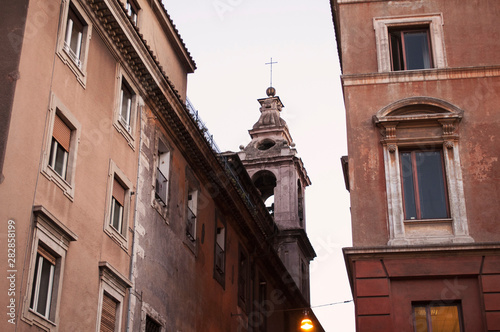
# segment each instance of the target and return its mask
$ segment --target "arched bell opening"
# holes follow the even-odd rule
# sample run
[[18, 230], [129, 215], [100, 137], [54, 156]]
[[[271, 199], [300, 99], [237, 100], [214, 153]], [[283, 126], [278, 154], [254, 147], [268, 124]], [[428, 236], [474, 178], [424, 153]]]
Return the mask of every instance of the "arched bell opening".
[[255, 186], [259, 191], [261, 195], [261, 198], [267, 207], [270, 214], [274, 216], [274, 188], [276, 187], [277, 183], [275, 175], [269, 171], [258, 171], [253, 177], [253, 182]]

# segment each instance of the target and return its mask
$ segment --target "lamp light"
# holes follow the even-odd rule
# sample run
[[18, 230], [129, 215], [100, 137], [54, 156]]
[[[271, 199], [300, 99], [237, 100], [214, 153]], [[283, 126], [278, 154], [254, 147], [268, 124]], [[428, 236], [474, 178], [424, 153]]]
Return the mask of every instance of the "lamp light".
[[310, 331], [314, 326], [312, 322], [308, 317], [307, 315], [307, 311], [304, 311], [304, 317], [301, 322], [300, 327], [301, 330], [304, 331]]

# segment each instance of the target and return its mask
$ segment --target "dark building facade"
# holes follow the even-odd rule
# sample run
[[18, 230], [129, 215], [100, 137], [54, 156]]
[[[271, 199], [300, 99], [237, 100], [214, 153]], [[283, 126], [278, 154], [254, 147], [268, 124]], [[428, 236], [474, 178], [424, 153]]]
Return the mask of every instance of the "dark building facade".
[[352, 217], [353, 247], [343, 249], [354, 300], [357, 331], [495, 331], [500, 329], [500, 232], [497, 226], [500, 212], [496, 199], [500, 193], [499, 144], [500, 114], [497, 110], [500, 84], [500, 64], [498, 59], [500, 26], [496, 22], [500, 7], [498, 1], [394, 1], [332, 0], [331, 6], [341, 66], [347, 125], [348, 156], [342, 158], [347, 187], [350, 192]]

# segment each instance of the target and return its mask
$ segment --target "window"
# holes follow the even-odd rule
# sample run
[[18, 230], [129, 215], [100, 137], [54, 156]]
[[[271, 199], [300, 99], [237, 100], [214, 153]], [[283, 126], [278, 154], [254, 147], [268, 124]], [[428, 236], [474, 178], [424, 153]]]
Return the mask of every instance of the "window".
[[91, 26], [90, 21], [83, 10], [77, 2], [73, 1], [64, 1], [64, 6], [61, 12], [61, 23], [59, 26], [59, 34], [57, 54], [61, 59], [73, 72], [76, 76], [78, 81], [85, 87], [86, 81], [86, 63], [91, 34]]
[[29, 283], [27, 291], [30, 296], [26, 298], [25, 304], [23, 308], [23, 319], [32, 324], [34, 323], [48, 331], [56, 331], [59, 319], [59, 304], [63, 281], [63, 274], [66, 255], [70, 242], [77, 240], [77, 236], [47, 210], [42, 206], [35, 206], [33, 209], [35, 229], [34, 227], [33, 244], [31, 254]]
[[126, 3], [126, 10], [127, 14], [130, 18], [135, 26], [136, 24], [137, 26], [137, 22], [139, 9], [135, 2], [134, 2], [131, 0], [127, 0]]
[[274, 199], [274, 190], [277, 184], [276, 176], [272, 172], [265, 170], [259, 171], [252, 176], [252, 180], [255, 186], [259, 191], [261, 193], [261, 197], [268, 210], [270, 214], [274, 217], [275, 208]]
[[218, 211], [216, 211], [216, 218], [215, 225], [216, 223], [215, 236], [215, 240], [214, 263], [214, 277], [224, 288], [225, 265], [226, 253], [225, 255], [226, 245], [226, 231], [225, 222], [221, 218]]
[[116, 99], [114, 121], [114, 126], [122, 135], [128, 143], [130, 147], [134, 148], [136, 121], [140, 107], [139, 104], [143, 104], [142, 100], [138, 95], [132, 84], [132, 81], [125, 72], [122, 67], [118, 66], [116, 93]]
[[387, 106], [377, 112], [373, 119], [375, 124], [380, 128], [382, 135], [382, 146], [385, 169], [385, 175], [389, 238], [388, 245], [432, 244], [445, 243], [468, 243], [474, 241], [469, 234], [460, 159], [460, 144], [458, 127], [464, 113], [461, 109], [443, 100], [429, 97], [414, 97], [401, 100]]
[[54, 94], [52, 94], [49, 109], [49, 119], [47, 129], [48, 134], [46, 137], [42, 174], [62, 189], [64, 194], [72, 200], [74, 193], [74, 189], [76, 161], [78, 146], [81, 130], [81, 125], [76, 119]]
[[446, 184], [443, 160], [442, 155], [442, 151], [420, 151], [404, 151], [400, 152], [401, 173], [403, 190], [405, 220], [436, 219], [449, 218]]
[[54, 275], [56, 263], [56, 257], [47, 250], [40, 244], [38, 248], [35, 267], [34, 276], [31, 299], [30, 308], [31, 309], [44, 317], [48, 319], [51, 307], [54, 281]]
[[461, 309], [459, 304], [442, 304], [444, 305], [430, 303], [432, 304], [413, 304], [414, 332], [459, 332], [463, 331], [461, 320]]
[[434, 68], [446, 68], [446, 63], [444, 43], [442, 24], [443, 26], [443, 17], [439, 14], [427, 15], [403, 16], [374, 18], [374, 25], [377, 49], [378, 72], [385, 72], [407, 70], [416, 70]]
[[259, 317], [258, 322], [260, 323], [258, 326], [258, 331], [261, 332], [267, 332], [267, 318], [271, 313], [265, 309], [267, 309], [267, 282], [263, 279], [259, 279], [258, 294], [258, 315]]
[[309, 275], [308, 268], [305, 262], [303, 261], [301, 261], [301, 276], [300, 274], [301, 280], [301, 290], [303, 295], [307, 300], [309, 297]]
[[131, 282], [120, 272], [107, 262], [102, 260], [99, 264], [100, 284], [98, 313], [97, 330], [101, 332], [119, 332], [122, 324], [122, 320], [123, 302], [126, 294], [126, 290], [132, 286]]
[[115, 177], [113, 181], [113, 188], [111, 210], [111, 214], [110, 223], [113, 228], [119, 233], [123, 235], [123, 214], [125, 198], [125, 190], [116, 177]]
[[191, 190], [188, 194], [187, 201], [186, 230], [186, 234], [190, 241], [193, 242], [196, 240], [196, 234], [197, 206], [198, 190]]
[[298, 180], [297, 181], [297, 204], [299, 221], [299, 225], [300, 227], [304, 227], [304, 191], [302, 187], [300, 179]]
[[239, 249], [238, 279], [238, 304], [242, 309], [247, 310], [248, 308], [248, 298], [249, 294], [248, 293], [249, 285], [248, 281], [249, 275], [249, 264], [248, 260], [247, 255], [241, 247]]
[[166, 206], [167, 204], [168, 182], [169, 171], [170, 161], [170, 154], [169, 150], [166, 145], [161, 139], [158, 142], [157, 171], [157, 174], [155, 184], [155, 195], [156, 199], [160, 201], [161, 205]]
[[389, 30], [392, 69], [393, 71], [404, 70], [428, 69], [433, 66], [431, 57], [429, 32], [428, 27], [417, 29], [393, 29]]
[[68, 159], [70, 147], [71, 130], [63, 121], [60, 116], [56, 114], [54, 119], [53, 134], [51, 145], [50, 155], [49, 160], [49, 166], [66, 181]]
[[155, 308], [143, 300], [142, 302], [141, 315], [141, 323], [140, 327], [139, 332], [165, 332], [166, 321], [155, 309]]
[[123, 172], [111, 159], [108, 184], [108, 196], [107, 211], [105, 217], [105, 222], [104, 231], [124, 249], [129, 250], [127, 245], [128, 239], [127, 232], [131, 201], [132, 183]]
[[129, 133], [131, 130], [131, 120], [132, 100], [134, 96], [132, 90], [127, 83], [123, 78], [120, 93], [120, 121]]
[[116, 325], [117, 316], [118, 302], [116, 301], [106, 293], [104, 293], [103, 296], [100, 327], [100, 332], [113, 332], [116, 330], [117, 324]]
[[145, 332], [161, 332], [161, 325], [154, 320], [148, 315], [146, 317], [146, 321]]
[[66, 33], [63, 47], [70, 57], [79, 68], [81, 68], [81, 53], [83, 38], [84, 28], [86, 25], [82, 19], [81, 19], [72, 5], [70, 5], [68, 15], [66, 27]]

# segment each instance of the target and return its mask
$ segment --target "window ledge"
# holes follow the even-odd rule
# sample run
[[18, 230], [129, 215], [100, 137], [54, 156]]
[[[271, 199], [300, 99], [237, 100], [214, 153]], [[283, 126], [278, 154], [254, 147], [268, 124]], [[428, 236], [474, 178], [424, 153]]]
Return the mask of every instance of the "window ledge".
[[[131, 133], [125, 127], [120, 120], [117, 120], [114, 124], [115, 129], [123, 136], [132, 150], [135, 151], [135, 140]], [[133, 130], [132, 128], [131, 131]]]
[[105, 228], [104, 232], [115, 242], [126, 252], [128, 252], [128, 242], [126, 238], [121, 234], [112, 228], [112, 226], [108, 225], [109, 226]]
[[45, 331], [50, 331], [50, 332], [58, 330], [57, 329], [57, 325], [53, 322], [34, 311], [30, 308], [23, 314], [23, 315], [21, 319], [32, 327], [34, 325]]
[[405, 225], [408, 224], [413, 223], [430, 224], [449, 223], [451, 224], [453, 220], [454, 219], [448, 218], [445, 218], [441, 219], [414, 219], [404, 220]]
[[196, 242], [198, 241], [194, 240], [196, 241], [192, 241], [187, 237], [189, 236], [185, 235], [185, 238], [183, 242], [187, 248], [191, 251], [195, 258], [198, 255], [197, 250], [198, 247]]
[[61, 60], [73, 73], [76, 76], [77, 80], [84, 89], [86, 88], [86, 79], [87, 77], [85, 72], [83, 72], [81, 68], [75, 62], [63, 47], [61, 47], [57, 54]]
[[151, 205], [154, 210], [156, 210], [159, 215], [160, 215], [167, 225], [171, 224], [170, 223], [168, 219], [168, 210], [167, 205], [165, 205], [161, 202], [155, 197], [154, 188], [153, 190], [153, 196], [152, 203]]
[[500, 66], [478, 66], [474, 67], [456, 67], [434, 68], [418, 70], [395, 71], [354, 74], [348, 74], [342, 75], [342, 79], [344, 85], [351, 86], [370, 84], [381, 84], [402, 83], [426, 81], [434, 81], [460, 79], [472, 79], [480, 77], [496, 77], [500, 76]]
[[55, 183], [63, 192], [66, 197], [71, 201], [73, 202], [74, 200], [74, 189], [72, 185], [67, 181], [60, 176], [57, 172], [53, 170], [51, 166], [47, 165], [46, 165], [44, 169], [42, 170], [42, 174], [50, 181]]

